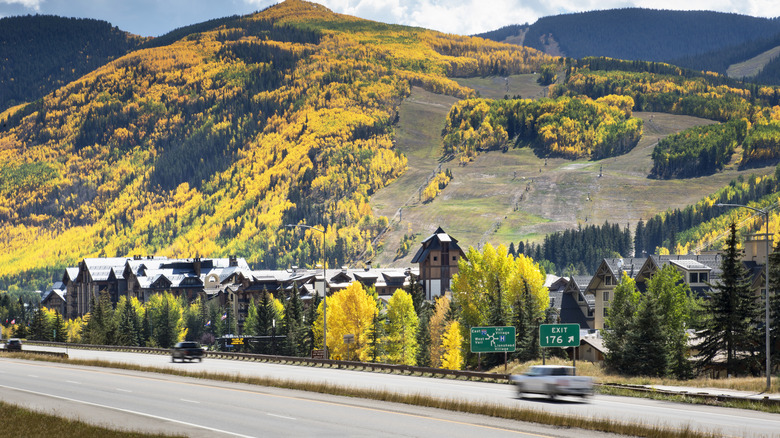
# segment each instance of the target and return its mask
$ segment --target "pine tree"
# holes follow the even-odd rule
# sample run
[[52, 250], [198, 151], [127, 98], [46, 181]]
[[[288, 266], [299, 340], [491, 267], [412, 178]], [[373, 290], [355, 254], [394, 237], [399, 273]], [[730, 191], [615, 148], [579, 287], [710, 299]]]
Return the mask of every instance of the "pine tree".
[[602, 333], [607, 353], [605, 357], [605, 363], [609, 368], [622, 373], [627, 373], [628, 369], [626, 357], [626, 345], [629, 331], [636, 324], [635, 315], [638, 308], [641, 296], [636, 289], [634, 280], [624, 274], [619, 283], [613, 291], [613, 298], [605, 322], [605, 329]]
[[418, 349], [416, 361], [418, 366], [425, 367], [431, 366], [430, 347], [431, 339], [430, 335], [429, 324], [432, 314], [433, 308], [427, 304], [422, 307], [418, 316], [419, 322], [418, 333], [417, 337]]
[[53, 332], [53, 342], [67, 342], [67, 330], [65, 322], [59, 312], [55, 310], [55, 315], [52, 328]]
[[119, 315], [118, 327], [116, 341], [116, 345], [133, 346], [138, 346], [140, 343], [140, 324], [134, 306], [127, 300], [123, 297], [117, 307], [117, 311]]
[[297, 284], [291, 293], [289, 298], [285, 303], [283, 333], [285, 337], [283, 344], [283, 354], [287, 354], [293, 356], [301, 356], [306, 354], [306, 349], [304, 348], [305, 332], [305, 328], [303, 324], [304, 311]]
[[661, 307], [655, 294], [646, 294], [641, 302], [637, 311], [635, 321], [627, 333], [624, 355], [624, 366], [629, 374], [645, 376], [665, 376], [668, 365], [668, 356], [666, 348], [666, 334], [663, 329], [661, 313]]
[[34, 340], [49, 341], [51, 340], [52, 334], [43, 307], [38, 307], [33, 315], [29, 330], [29, 338]]
[[713, 287], [712, 295], [705, 305], [704, 310], [708, 317], [704, 328], [699, 335], [702, 339], [698, 363], [699, 367], [705, 367], [711, 364], [714, 358], [721, 352], [726, 353], [726, 370], [729, 375], [736, 375], [747, 369], [741, 357], [756, 351], [760, 345], [759, 332], [754, 323], [760, 320], [758, 304], [750, 288], [749, 274], [743, 265], [737, 246], [736, 224], [732, 222], [721, 266], [722, 275]]

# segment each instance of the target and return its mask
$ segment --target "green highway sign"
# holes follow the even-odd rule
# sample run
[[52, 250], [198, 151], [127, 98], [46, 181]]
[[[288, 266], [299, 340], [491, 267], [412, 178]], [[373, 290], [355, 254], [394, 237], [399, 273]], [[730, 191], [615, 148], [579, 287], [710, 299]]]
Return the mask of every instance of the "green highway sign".
[[580, 324], [542, 324], [539, 328], [539, 342], [541, 347], [575, 347], [580, 345]]
[[503, 352], [514, 352], [516, 349], [516, 334], [514, 326], [495, 326], [493, 327], [472, 327], [470, 333], [470, 338], [471, 352], [476, 353]]

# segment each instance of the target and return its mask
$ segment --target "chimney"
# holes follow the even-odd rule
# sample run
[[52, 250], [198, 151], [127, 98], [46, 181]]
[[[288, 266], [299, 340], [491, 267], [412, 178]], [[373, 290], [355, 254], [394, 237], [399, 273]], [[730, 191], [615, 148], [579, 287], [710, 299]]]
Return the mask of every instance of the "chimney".
[[236, 267], [238, 266], [237, 257], [234, 255], [230, 255], [229, 258], [229, 267]]
[[193, 262], [193, 267], [196, 276], [200, 277], [201, 273], [201, 259], [198, 257], [196, 257]]

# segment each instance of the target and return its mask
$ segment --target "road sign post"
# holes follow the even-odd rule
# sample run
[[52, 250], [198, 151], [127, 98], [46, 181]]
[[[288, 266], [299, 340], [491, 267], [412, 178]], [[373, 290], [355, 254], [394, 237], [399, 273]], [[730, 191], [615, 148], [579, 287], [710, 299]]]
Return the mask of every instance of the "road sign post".
[[[580, 324], [541, 324], [539, 328], [539, 343], [541, 348], [558, 347], [564, 348], [571, 347], [579, 347], [580, 343]], [[572, 351], [573, 364], [576, 366], [576, 351]]]
[[507, 360], [507, 352], [512, 352], [516, 351], [516, 332], [514, 326], [493, 326], [491, 327], [472, 327], [470, 331], [470, 347], [472, 353], [478, 353], [480, 364], [481, 362], [481, 353], [505, 352], [505, 368]]

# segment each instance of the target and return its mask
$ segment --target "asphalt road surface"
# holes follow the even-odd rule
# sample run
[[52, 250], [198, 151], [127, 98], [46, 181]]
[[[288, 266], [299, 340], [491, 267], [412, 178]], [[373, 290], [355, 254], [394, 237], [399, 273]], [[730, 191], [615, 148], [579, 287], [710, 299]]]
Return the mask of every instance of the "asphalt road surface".
[[[510, 385], [405, 376], [357, 371], [213, 359], [206, 358], [202, 363], [170, 363], [170, 356], [69, 349], [68, 353], [72, 358], [97, 359], [160, 367], [269, 377], [327, 383], [362, 388], [384, 389], [404, 393], [421, 394], [452, 399], [489, 402], [567, 414], [681, 428], [689, 427], [696, 430], [713, 432], [727, 436], [742, 437], [780, 437], [780, 415], [728, 408], [684, 404], [627, 397], [604, 396], [596, 395], [586, 403], [577, 398], [563, 398], [553, 401], [540, 396], [531, 396], [518, 400]], [[0, 362], [0, 384], [11, 387], [4, 376], [6, 359]], [[395, 436], [404, 434], [391, 429], [383, 429]], [[358, 404], [362, 406], [375, 403], [360, 400]], [[33, 347], [26, 344], [25, 348], [56, 349], [49, 347]], [[436, 433], [427, 436], [439, 435], [439, 426], [435, 426]], [[356, 419], [360, 415], [354, 414], [347, 418]], [[7, 389], [0, 386], [0, 392], [6, 393]], [[305, 431], [293, 436], [307, 435]], [[226, 386], [217, 382], [214, 386]], [[411, 432], [408, 436], [420, 436]], [[555, 434], [548, 431], [540, 434]], [[410, 408], [416, 412], [421, 408]], [[369, 419], [373, 414], [365, 414]], [[455, 414], [457, 419], [463, 414]]]

